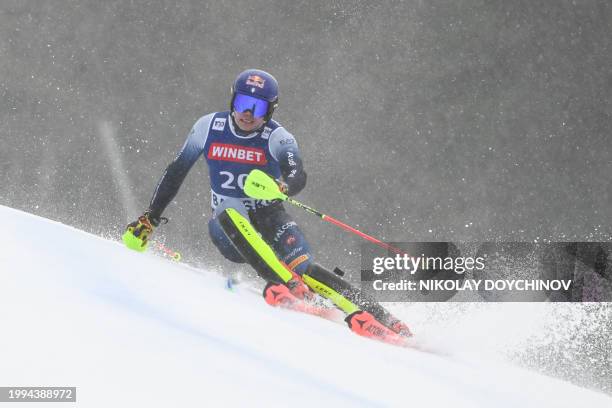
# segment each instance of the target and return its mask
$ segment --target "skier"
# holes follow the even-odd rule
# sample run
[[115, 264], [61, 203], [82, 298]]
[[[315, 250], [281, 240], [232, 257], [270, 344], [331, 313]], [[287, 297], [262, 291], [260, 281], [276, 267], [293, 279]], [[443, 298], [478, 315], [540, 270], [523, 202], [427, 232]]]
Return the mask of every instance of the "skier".
[[262, 70], [250, 69], [239, 74], [233, 84], [229, 111], [210, 113], [196, 121], [176, 158], [166, 169], [158, 183], [148, 208], [138, 220], [128, 225], [123, 239], [127, 246], [137, 250], [144, 250], [154, 228], [168, 221], [161, 214], [177, 193], [188, 172], [200, 156], [204, 156], [208, 166], [211, 191], [212, 216], [208, 223], [208, 231], [213, 243], [224, 257], [235, 263], [248, 262], [268, 284], [264, 290], [264, 298], [269, 304], [319, 314], [319, 309], [310, 302], [316, 297], [315, 292], [330, 299], [349, 316], [345, 319], [352, 330], [362, 335], [386, 341], [400, 336], [407, 337], [411, 335], [406, 325], [394, 317], [377, 303], [364, 297], [361, 292], [313, 261], [309, 244], [301, 230], [279, 201], [256, 200], [247, 196], [243, 190], [245, 179], [252, 169], [262, 170], [276, 180], [281, 191], [290, 196], [296, 195], [305, 187], [307, 178], [296, 138], [271, 117], [278, 106], [278, 83], [272, 75]]

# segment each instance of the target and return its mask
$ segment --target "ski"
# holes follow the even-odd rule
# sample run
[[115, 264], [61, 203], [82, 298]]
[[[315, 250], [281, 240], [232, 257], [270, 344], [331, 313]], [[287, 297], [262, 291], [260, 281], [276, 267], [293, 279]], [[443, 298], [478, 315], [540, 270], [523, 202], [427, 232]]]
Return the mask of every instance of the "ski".
[[272, 306], [283, 308], [298, 312], [314, 315], [329, 320], [337, 322], [341, 322], [344, 317], [344, 313], [337, 308], [320, 305], [316, 303], [314, 295], [309, 300], [305, 299], [301, 299], [293, 295], [287, 286], [283, 284], [276, 284], [270, 283], [263, 289], [263, 295], [265, 302]]

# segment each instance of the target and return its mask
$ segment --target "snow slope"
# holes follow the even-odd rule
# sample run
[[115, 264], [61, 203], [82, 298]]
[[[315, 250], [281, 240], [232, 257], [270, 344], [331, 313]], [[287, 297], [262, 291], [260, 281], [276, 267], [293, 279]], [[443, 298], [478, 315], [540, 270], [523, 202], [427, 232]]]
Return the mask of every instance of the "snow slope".
[[[150, 254], [133, 253], [118, 244], [48, 220], [0, 206], [2, 225], [0, 236], [0, 386], [77, 386], [77, 406], [89, 407], [136, 406], [159, 407], [248, 406], [312, 406], [541, 407], [612, 407], [611, 397], [496, 361], [460, 356], [443, 357], [386, 345], [352, 335], [345, 327], [314, 317], [271, 308], [249, 290], [227, 291], [221, 276], [183, 266]], [[39, 405], [21, 403], [22, 407]], [[76, 406], [68, 403], [53, 406]]]

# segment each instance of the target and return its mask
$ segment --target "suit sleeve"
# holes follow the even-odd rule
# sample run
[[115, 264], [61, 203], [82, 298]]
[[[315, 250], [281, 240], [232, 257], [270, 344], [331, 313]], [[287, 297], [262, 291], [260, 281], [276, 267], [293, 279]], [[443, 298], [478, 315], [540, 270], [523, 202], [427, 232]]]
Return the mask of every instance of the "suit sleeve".
[[288, 184], [288, 195], [292, 196], [297, 194], [306, 186], [307, 174], [305, 171], [297, 143], [293, 135], [286, 131], [283, 127], [279, 127], [270, 136], [269, 146], [272, 157], [278, 161], [280, 168], [283, 181]]
[[182, 148], [172, 163], [167, 167], [158, 183], [152, 198], [150, 202], [148, 211], [151, 219], [155, 220], [160, 218], [164, 210], [177, 194], [183, 182], [189, 171], [204, 151], [207, 136], [210, 123], [214, 115], [210, 114], [198, 120], [191, 130]]

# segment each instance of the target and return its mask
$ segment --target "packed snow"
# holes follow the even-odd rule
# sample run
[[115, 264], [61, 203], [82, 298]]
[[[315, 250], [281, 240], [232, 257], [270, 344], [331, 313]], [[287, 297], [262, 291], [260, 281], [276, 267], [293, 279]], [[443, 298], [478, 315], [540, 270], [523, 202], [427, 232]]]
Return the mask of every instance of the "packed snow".
[[[0, 340], [0, 386], [77, 386], [77, 403], [58, 403], [53, 406], [109, 407], [114, 406], [178, 407], [227, 406], [331, 406], [494, 407], [611, 407], [612, 397], [522, 369], [471, 348], [471, 353], [460, 353], [460, 342], [453, 341], [460, 323], [446, 337], [434, 322], [410, 317], [421, 308], [398, 308], [399, 315], [412, 324], [415, 332], [446, 355], [440, 355], [391, 346], [356, 336], [343, 326], [315, 317], [272, 308], [244, 284], [232, 291], [225, 288], [225, 279], [217, 274], [182, 265], [149, 253], [141, 254], [127, 250], [122, 245], [43, 218], [0, 206], [3, 227], [0, 236], [0, 321], [4, 324]], [[511, 325], [519, 318], [506, 315], [504, 319]], [[473, 322], [466, 322], [463, 331], [473, 330]], [[501, 335], [507, 335], [502, 323], [498, 322]], [[516, 308], [516, 314], [525, 314], [524, 306]], [[478, 333], [495, 332], [494, 326]], [[490, 340], [483, 339], [484, 350]]]

